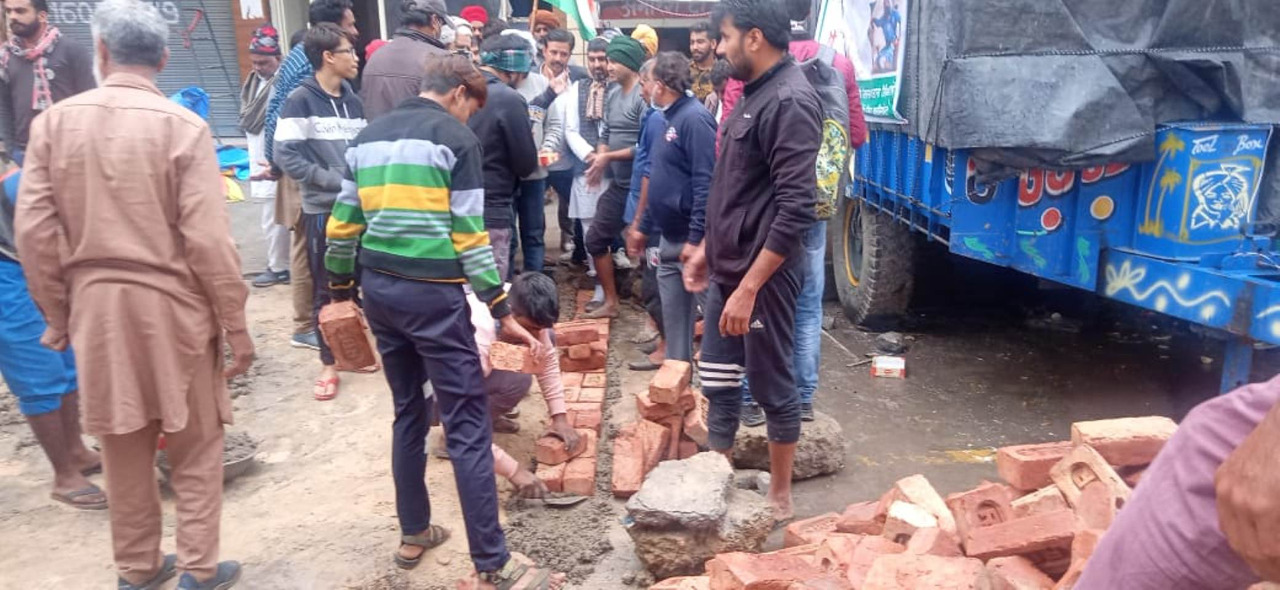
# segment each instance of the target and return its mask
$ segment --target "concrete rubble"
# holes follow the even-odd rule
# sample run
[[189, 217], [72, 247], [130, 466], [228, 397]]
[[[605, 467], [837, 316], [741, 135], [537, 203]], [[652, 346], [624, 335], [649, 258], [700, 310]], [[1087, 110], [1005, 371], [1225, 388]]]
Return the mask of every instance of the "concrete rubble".
[[[688, 555], [673, 556], [682, 560], [679, 568], [653, 568], [664, 560], [648, 544], [640, 550], [644, 535], [632, 534], [642, 558], [656, 577], [685, 576], [661, 581], [650, 588], [658, 590], [743, 590], [751, 588], [870, 590], [955, 589], [1071, 590], [1075, 588], [1092, 553], [1132, 491], [1126, 476], [1140, 475], [1177, 428], [1165, 418], [1125, 418], [1076, 424], [1071, 442], [1024, 445], [999, 449], [998, 467], [1004, 483], [984, 482], [976, 488], [942, 497], [922, 474], [901, 479], [879, 499], [869, 499], [849, 505], [842, 514], [830, 513], [792, 522], [785, 527], [783, 550], [753, 555], [750, 550], [718, 548], [704, 564], [692, 566]], [[733, 473], [725, 463], [714, 471], [717, 484], [738, 494], [756, 495], [733, 487]], [[705, 556], [717, 543], [707, 542], [705, 549], [696, 542], [665, 546], [679, 554], [690, 550]], [[664, 473], [654, 486], [669, 486], [673, 475]], [[688, 469], [710, 460], [683, 461]], [[677, 523], [679, 515], [667, 515], [663, 523]]]
[[[804, 423], [796, 451], [793, 469], [793, 480], [802, 480], [838, 472], [844, 468], [847, 442], [840, 424], [828, 415], [816, 411], [814, 422]], [[734, 456], [735, 466], [742, 469], [769, 470], [769, 457], [766, 425], [754, 427], [740, 426], [735, 439]]]

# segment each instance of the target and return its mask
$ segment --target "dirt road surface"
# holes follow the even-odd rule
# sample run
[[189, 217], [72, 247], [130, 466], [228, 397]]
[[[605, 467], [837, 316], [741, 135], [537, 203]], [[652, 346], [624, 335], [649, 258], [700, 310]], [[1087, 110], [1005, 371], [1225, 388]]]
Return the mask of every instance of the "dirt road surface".
[[[1195, 402], [1216, 392], [1218, 356], [1198, 338], [1130, 313], [1108, 328], [1071, 331], [1029, 328], [1025, 319], [1057, 309], [1054, 297], [1026, 292], [1011, 279], [998, 297], [976, 300], [950, 296], [973, 285], [940, 289], [932, 301], [924, 296], [904, 330], [909, 338], [907, 380], [872, 379], [862, 361], [875, 337], [848, 326], [832, 302], [826, 308], [836, 322], [823, 336], [822, 382], [816, 407], [840, 420], [849, 439], [846, 468], [841, 474], [800, 483], [796, 488], [798, 517], [814, 515], [873, 497], [900, 477], [923, 472], [946, 494], [994, 477], [994, 448], [1007, 444], [1065, 439], [1072, 421], [1135, 414], [1165, 414], [1179, 419]], [[366, 588], [383, 590], [448, 588], [470, 568], [461, 516], [449, 462], [431, 458], [427, 474], [436, 521], [452, 529], [455, 537], [412, 572], [397, 571], [390, 558], [398, 540], [390, 466], [392, 403], [382, 375], [343, 374], [342, 393], [332, 402], [313, 402], [310, 389], [320, 365], [315, 352], [289, 348], [290, 302], [287, 286], [252, 292], [247, 313], [259, 358], [248, 378], [236, 384], [234, 431], [250, 434], [258, 443], [255, 468], [227, 487], [223, 518], [222, 556], [246, 564], [241, 588], [284, 589]], [[78, 512], [48, 500], [51, 470], [7, 391], [0, 399], [0, 589], [103, 588], [114, 582], [106, 512]], [[613, 429], [636, 418], [630, 394], [646, 385], [650, 374], [626, 371], [625, 363], [641, 357], [626, 340], [642, 328], [643, 316], [633, 305], [614, 323], [610, 353], [610, 389], [596, 498], [565, 513], [504, 501], [504, 515], [512, 546], [570, 573], [576, 588], [607, 590], [645, 581], [621, 523], [622, 504], [608, 496], [609, 440]], [[254, 204], [230, 206], [246, 272], [261, 270], [264, 260]], [[524, 462], [532, 456], [532, 440], [546, 422], [545, 406], [535, 393], [520, 406], [523, 434], [498, 436], [498, 442]], [[173, 551], [172, 501], [166, 494], [164, 550]], [[1256, 377], [1274, 374], [1275, 359], [1260, 353]], [[1035, 301], [1035, 310], [1005, 304], [1019, 298]], [[554, 207], [548, 209], [548, 223], [554, 226]], [[505, 499], [511, 488], [498, 483]]]

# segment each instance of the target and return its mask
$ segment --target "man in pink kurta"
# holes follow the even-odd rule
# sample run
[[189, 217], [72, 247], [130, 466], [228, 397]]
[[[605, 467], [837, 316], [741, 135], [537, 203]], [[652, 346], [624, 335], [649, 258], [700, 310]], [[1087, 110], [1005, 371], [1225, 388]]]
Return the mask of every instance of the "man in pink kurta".
[[[247, 293], [229, 226], [213, 140], [206, 122], [161, 95], [153, 80], [167, 59], [168, 26], [152, 5], [134, 0], [108, 0], [99, 4], [94, 18], [97, 66], [105, 78], [101, 87], [58, 103], [33, 122], [16, 217], [16, 239], [32, 295], [49, 324], [43, 342], [51, 348], [75, 347], [85, 432], [101, 437], [115, 557], [122, 588], [143, 588], [183, 570], [179, 588], [203, 588], [238, 577], [238, 564], [217, 562], [222, 486], [223, 425], [232, 421], [223, 368], [222, 343], [228, 342], [236, 359], [227, 376], [245, 371], [252, 359], [253, 345], [246, 331], [244, 309]], [[158, 436], [164, 432], [172, 471], [170, 481], [177, 498], [177, 556], [161, 556], [162, 510], [153, 471]]]

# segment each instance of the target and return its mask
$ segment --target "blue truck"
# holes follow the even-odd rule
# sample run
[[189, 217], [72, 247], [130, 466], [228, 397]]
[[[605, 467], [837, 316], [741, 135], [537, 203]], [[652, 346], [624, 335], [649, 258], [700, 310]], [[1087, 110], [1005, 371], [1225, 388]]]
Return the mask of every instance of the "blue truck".
[[1200, 325], [1225, 342], [1222, 383], [1224, 393], [1247, 381], [1255, 342], [1280, 344], [1280, 256], [1271, 235], [1255, 221], [1272, 126], [1237, 123], [1190, 122], [1160, 125], [1154, 134], [1158, 158], [1149, 162], [1105, 164], [1074, 169], [1027, 169], [1012, 178], [983, 183], [971, 150], [946, 150], [908, 133], [884, 126], [871, 130], [869, 141], [854, 154], [851, 182], [830, 227], [833, 267], [839, 298], [850, 320], [863, 325], [904, 313], [913, 289], [913, 251], [921, 239], [944, 245], [953, 254], [1009, 268]]

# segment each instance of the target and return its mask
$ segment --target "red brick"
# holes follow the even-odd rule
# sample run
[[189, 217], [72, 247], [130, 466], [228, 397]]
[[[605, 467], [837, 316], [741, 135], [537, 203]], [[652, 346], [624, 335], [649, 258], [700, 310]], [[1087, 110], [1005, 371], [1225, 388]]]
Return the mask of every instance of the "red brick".
[[881, 505], [880, 509], [887, 512], [893, 501], [902, 501], [917, 505], [932, 514], [938, 521], [937, 526], [945, 532], [954, 535], [958, 534], [955, 518], [943, 499], [924, 476], [917, 474], [897, 481], [894, 486], [881, 499]]
[[1070, 566], [1070, 551], [1076, 528], [1076, 519], [1074, 513], [1068, 509], [1054, 512], [1037, 515], [971, 531], [965, 545], [968, 555], [985, 560], [997, 557], [1020, 555], [1028, 558], [1042, 570], [1051, 575], [1060, 575]]
[[692, 457], [695, 455], [699, 454], [700, 450], [698, 444], [689, 440], [682, 440], [679, 444], [678, 458], [682, 460]]
[[663, 455], [663, 460], [674, 460], [679, 459], [679, 446], [682, 439], [682, 428], [683, 418], [680, 416], [673, 416], [663, 421], [658, 422], [666, 426], [668, 433], [668, 439], [666, 449]]
[[650, 586], [648, 590], [710, 590], [710, 578], [705, 576], [681, 576], [683, 577], [668, 578]]
[[1114, 521], [1118, 510], [1117, 499], [1105, 483], [1098, 481], [1093, 481], [1085, 486], [1077, 500], [1075, 508], [1076, 515], [1083, 527], [1087, 529], [1108, 529]]
[[1135, 489], [1149, 466], [1129, 466], [1117, 469], [1117, 472], [1128, 486]]
[[648, 421], [641, 421], [622, 427], [614, 440], [614, 461], [612, 478], [613, 492], [616, 497], [628, 497], [638, 491], [647, 473], [655, 467], [664, 455], [669, 441], [669, 435], [667, 427]]
[[904, 554], [884, 556], [877, 560], [867, 574], [861, 590], [913, 590], [925, 588], [955, 590], [976, 590], [985, 580], [985, 567], [982, 561], [970, 558]]
[[564, 398], [567, 403], [576, 403], [580, 402], [579, 396], [580, 398], [581, 386], [576, 386], [564, 385]]
[[822, 567], [817, 555], [822, 546], [820, 543], [809, 543], [785, 548], [772, 552], [777, 554], [784, 555], [798, 556], [806, 560], [810, 564]]
[[1073, 560], [1068, 570], [1053, 587], [1053, 590], [1071, 590], [1075, 588], [1081, 578], [1087, 561]]
[[930, 528], [938, 528], [938, 519], [921, 507], [904, 501], [894, 501], [889, 507], [882, 536], [897, 543], [905, 545], [920, 530]]
[[691, 377], [691, 366], [689, 362], [668, 359], [664, 361], [650, 383], [650, 399], [656, 403], [676, 403], [689, 384]]
[[[792, 588], [806, 588], [838, 590], [852, 590], [851, 586], [837, 575], [822, 570], [800, 556], [775, 553], [767, 554], [730, 553], [718, 555], [707, 562], [706, 569], [711, 582], [710, 590], [786, 590]], [[797, 586], [795, 582], [803, 583]]]
[[638, 392], [635, 394], [637, 410], [640, 416], [645, 419], [660, 422], [674, 416], [682, 416], [684, 412], [677, 403], [672, 403], [664, 404], [652, 402], [648, 390]]
[[566, 464], [550, 465], [543, 464], [538, 466], [535, 476], [542, 480], [550, 492], [563, 492], [563, 482], [565, 474], [565, 468]]
[[606, 389], [597, 387], [583, 387], [579, 389], [577, 402], [588, 403], [602, 404], [605, 398]]
[[1087, 560], [1091, 558], [1106, 530], [1092, 529], [1078, 529], [1073, 540], [1071, 548], [1072, 556], [1072, 560]]
[[879, 536], [866, 536], [861, 539], [854, 551], [846, 570], [846, 579], [856, 588], [861, 588], [867, 574], [874, 562], [883, 556], [904, 553], [906, 549], [903, 545], [898, 544]]
[[837, 524], [837, 532], [871, 535], [881, 535], [884, 526], [883, 515], [878, 512], [879, 501], [868, 501], [850, 505], [846, 508]]
[[[853, 559], [858, 545], [867, 536], [839, 533], [825, 533], [821, 541], [817, 545], [818, 549], [814, 554], [816, 565], [828, 571], [846, 571]], [[804, 545], [800, 547], [808, 547], [813, 545]]]
[[592, 351], [594, 351], [607, 354], [608, 348], [608, 344], [607, 340], [604, 339], [593, 342], [588, 345]]
[[707, 445], [709, 434], [706, 420], [709, 407], [709, 401], [699, 393], [690, 391], [694, 398], [694, 407], [685, 413], [682, 428], [685, 436], [699, 445]]
[[586, 439], [580, 439], [576, 447], [572, 449], [566, 448], [565, 442], [557, 436], [545, 435], [536, 440], [535, 456], [538, 464], [553, 465], [565, 463], [586, 451]]
[[1110, 464], [1117, 466], [1133, 466], [1150, 464], [1170, 437], [1176, 432], [1177, 424], [1167, 417], [1151, 416], [1080, 422], [1072, 424], [1072, 442], [1076, 445], [1090, 445]]
[[561, 372], [561, 378], [562, 384], [566, 387], [574, 386], [575, 387], [580, 387], [584, 378], [584, 373], [566, 372]]
[[984, 482], [975, 489], [950, 495], [946, 499], [946, 504], [954, 516], [957, 526], [957, 538], [964, 539], [970, 530], [1012, 520], [1011, 491], [1008, 486], [988, 482]]
[[607, 362], [607, 358], [605, 354], [596, 351], [592, 351], [588, 359], [573, 359], [564, 354], [560, 360], [560, 366], [563, 371], [590, 373], [594, 373], [603, 370]]
[[597, 341], [600, 337], [599, 332], [596, 326], [587, 324], [558, 324], [555, 328], [555, 341], [558, 346], [570, 346], [582, 344], [587, 344]]
[[607, 375], [602, 373], [589, 373], [583, 376], [582, 385], [584, 387], [598, 387], [603, 388], [607, 387]]
[[584, 457], [580, 456], [567, 463], [565, 470], [563, 488], [564, 493], [586, 496], [594, 495], [595, 486], [596, 468], [597, 459], [593, 457]]
[[992, 590], [1049, 590], [1053, 588], [1054, 580], [1042, 572], [1030, 560], [1020, 556], [1012, 556], [991, 559], [986, 565]]
[[580, 361], [590, 359], [592, 355], [593, 351], [589, 344], [580, 344], [576, 345], [565, 347], [563, 355], [572, 360]]
[[1013, 518], [1024, 518], [1030, 516], [1069, 508], [1061, 491], [1056, 485], [1051, 485], [1012, 501]]
[[1130, 489], [1110, 465], [1091, 446], [1083, 445], [1075, 448], [1058, 463], [1054, 465], [1051, 471], [1051, 478], [1059, 488], [1070, 505], [1075, 506], [1085, 485], [1093, 481], [1102, 481], [1109, 487], [1113, 495], [1126, 503], [1131, 493]]
[[572, 403], [567, 405], [567, 417], [571, 425], [576, 429], [584, 429], [594, 431], [598, 436], [602, 422], [602, 409], [600, 404], [594, 404]]
[[529, 347], [521, 345], [517, 345], [499, 341], [491, 343], [489, 358], [491, 367], [495, 370], [499, 370], [530, 374], [534, 374], [539, 371]]
[[838, 513], [833, 512], [802, 520], [795, 521], [785, 527], [784, 540], [784, 546], [789, 547], [820, 542], [826, 534], [836, 532], [836, 524], [840, 517]]
[[1016, 489], [1026, 491], [1036, 490], [1051, 484], [1050, 469], [1071, 451], [1072, 445], [1069, 441], [1005, 447], [998, 450], [996, 461], [999, 476]]
[[952, 557], [963, 556], [959, 543], [956, 538], [936, 528], [926, 528], [916, 532], [907, 544], [907, 553], [922, 555], [932, 555], [946, 557]]
[[593, 458], [597, 457], [598, 448], [598, 436], [596, 432], [588, 429], [575, 429], [580, 438], [585, 441], [583, 453], [578, 458]]

